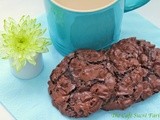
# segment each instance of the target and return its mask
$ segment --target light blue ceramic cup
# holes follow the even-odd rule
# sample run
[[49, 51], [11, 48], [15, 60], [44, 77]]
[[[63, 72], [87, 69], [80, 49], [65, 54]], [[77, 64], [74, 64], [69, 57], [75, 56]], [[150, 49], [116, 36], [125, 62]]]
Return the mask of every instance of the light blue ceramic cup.
[[71, 9], [64, 6], [60, 5], [52, 0], [45, 0], [45, 4], [50, 35], [50, 36], [55, 47], [62, 55], [66, 55], [78, 49], [93, 49], [98, 50], [107, 48], [112, 44], [118, 41], [120, 35], [122, 19], [123, 17], [123, 13], [132, 10], [141, 6], [148, 2], [150, 0], [116, 0], [112, 3], [102, 8], [84, 11], [76, 10]]

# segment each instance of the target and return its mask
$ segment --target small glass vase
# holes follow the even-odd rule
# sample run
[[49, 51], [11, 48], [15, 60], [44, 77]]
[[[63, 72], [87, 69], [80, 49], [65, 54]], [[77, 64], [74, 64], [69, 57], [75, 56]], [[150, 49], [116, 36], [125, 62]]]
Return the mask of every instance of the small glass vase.
[[36, 55], [35, 62], [36, 60], [36, 65], [34, 65], [28, 62], [26, 64], [20, 71], [17, 71], [12, 65], [12, 60], [10, 60], [10, 66], [12, 74], [16, 77], [22, 79], [31, 79], [39, 75], [41, 72], [43, 68], [43, 60], [42, 55], [43, 54], [39, 53]]

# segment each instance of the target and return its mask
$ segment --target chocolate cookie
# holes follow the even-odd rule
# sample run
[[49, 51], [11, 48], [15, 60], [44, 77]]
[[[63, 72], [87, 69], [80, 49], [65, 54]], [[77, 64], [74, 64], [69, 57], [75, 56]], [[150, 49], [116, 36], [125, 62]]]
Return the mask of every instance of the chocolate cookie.
[[104, 51], [99, 51], [99, 52], [92, 50], [80, 50], [66, 57], [65, 58], [57, 67], [52, 73], [50, 77], [49, 86], [49, 92], [53, 100], [53, 105], [57, 107], [62, 113], [68, 116], [77, 117], [82, 117], [87, 116], [92, 113], [95, 112], [100, 109], [104, 101], [109, 100], [111, 96], [113, 90], [116, 83], [115, 78], [105, 67], [104, 65], [107, 59]]
[[112, 98], [103, 104], [102, 109], [109, 110], [120, 109], [124, 109], [136, 102], [142, 101], [151, 96], [151, 95], [160, 91], [160, 49], [157, 48], [153, 45], [148, 42], [141, 40], [136, 40], [136, 38], [129, 38], [127, 39], [121, 40], [121, 41], [113, 45], [110, 50], [106, 51], [106, 56], [108, 56], [109, 60], [109, 61], [106, 66], [109, 71], [116, 77], [117, 83], [114, 90], [114, 95], [113, 93]]
[[63, 61], [53, 70], [50, 76], [49, 87], [49, 93], [52, 98], [52, 102], [54, 106], [58, 109], [64, 114], [68, 116], [75, 117], [85, 117], [92, 113], [93, 113], [100, 109], [108, 110], [119, 109], [124, 109], [128, 107], [134, 103], [144, 100], [153, 94], [160, 91], [160, 50], [153, 45], [148, 42], [140, 40], [136, 40], [136, 38], [128, 38], [121, 41], [113, 45], [110, 49], [105, 51], [83, 50], [79, 50], [65, 57]]

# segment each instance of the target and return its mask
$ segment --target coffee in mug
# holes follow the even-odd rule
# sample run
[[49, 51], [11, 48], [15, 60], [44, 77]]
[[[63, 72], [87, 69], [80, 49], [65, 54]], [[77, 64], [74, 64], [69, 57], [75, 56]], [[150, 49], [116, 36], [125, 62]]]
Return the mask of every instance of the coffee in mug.
[[53, 1], [58, 3], [58, 4], [71, 9], [78, 10], [88, 10], [95, 9], [99, 8], [104, 7], [107, 5], [113, 4], [112, 3], [116, 0], [51, 0]]

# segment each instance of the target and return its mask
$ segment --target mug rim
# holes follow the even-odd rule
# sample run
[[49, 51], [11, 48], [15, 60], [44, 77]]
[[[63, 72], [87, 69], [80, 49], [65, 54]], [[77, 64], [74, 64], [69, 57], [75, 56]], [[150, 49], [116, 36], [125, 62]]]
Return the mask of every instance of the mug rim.
[[51, 0], [49, 1], [56, 5], [64, 9], [69, 11], [76, 12], [84, 13], [91, 12], [100, 11], [101, 10], [109, 7], [118, 1], [119, 0], [115, 0], [109, 4], [105, 5], [105, 6], [93, 9], [85, 10], [78, 10], [66, 7], [60, 4], [53, 0]]

